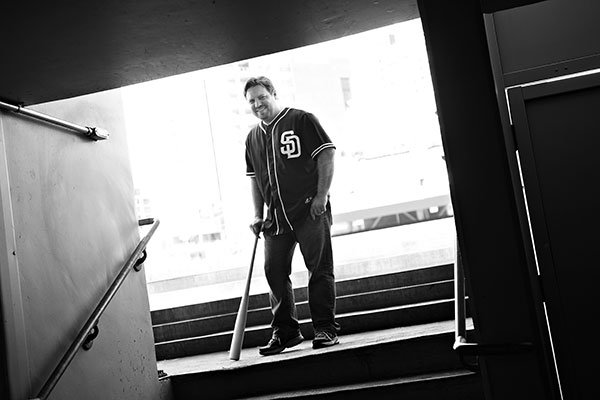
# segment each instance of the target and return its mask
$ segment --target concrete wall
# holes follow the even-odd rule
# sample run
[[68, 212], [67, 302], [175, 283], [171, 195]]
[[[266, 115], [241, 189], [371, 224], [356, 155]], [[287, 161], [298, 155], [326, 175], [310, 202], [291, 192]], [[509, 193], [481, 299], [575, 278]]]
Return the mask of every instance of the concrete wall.
[[[60, 128], [5, 113], [0, 113], [0, 124], [5, 176], [1, 175], [4, 215], [11, 214], [15, 232], [10, 232], [11, 220], [3, 223], [9, 238], [2, 261], [10, 257], [10, 238], [12, 234], [16, 248], [12, 265], [2, 265], [4, 275], [17, 272], [9, 293], [2, 292], [3, 303], [12, 302], [13, 318], [5, 321], [8, 340], [11, 332], [19, 331], [19, 322], [23, 325], [21, 349], [15, 352], [8, 343], [9, 356], [22, 371], [13, 372], [13, 393], [20, 398], [35, 395], [69, 346], [140, 239], [134, 209], [133, 189], [120, 95], [113, 91], [32, 107], [38, 111], [82, 125], [103, 127], [111, 133], [109, 140], [94, 142]], [[56, 399], [161, 399], [161, 385], [158, 380], [146, 285], [144, 273], [132, 272], [99, 321], [100, 334], [90, 351], [80, 350], [50, 397]], [[19, 289], [21, 293], [20, 299], [14, 295]]]

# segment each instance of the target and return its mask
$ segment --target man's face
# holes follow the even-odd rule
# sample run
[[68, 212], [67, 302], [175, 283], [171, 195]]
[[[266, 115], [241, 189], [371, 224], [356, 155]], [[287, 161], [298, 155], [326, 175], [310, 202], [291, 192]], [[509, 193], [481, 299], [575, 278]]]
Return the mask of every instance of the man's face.
[[280, 111], [276, 100], [275, 95], [270, 94], [265, 87], [258, 85], [259, 86], [254, 86], [247, 90], [246, 94], [246, 98], [250, 105], [252, 113], [258, 118], [267, 123], [271, 122]]

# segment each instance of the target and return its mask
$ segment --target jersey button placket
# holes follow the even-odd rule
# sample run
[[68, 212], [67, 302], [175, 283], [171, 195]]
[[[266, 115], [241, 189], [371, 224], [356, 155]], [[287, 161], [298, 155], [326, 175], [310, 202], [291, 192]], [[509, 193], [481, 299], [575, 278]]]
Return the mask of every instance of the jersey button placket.
[[271, 135], [272, 127], [270, 126], [265, 126], [265, 134], [266, 142], [265, 150], [268, 167], [269, 183], [269, 189], [271, 193], [271, 198], [272, 204], [271, 204], [273, 215], [275, 222], [277, 226], [276, 233], [279, 233], [280, 228], [278, 223], [279, 219], [275, 205], [280, 201], [278, 195], [275, 179], [275, 169], [274, 160], [272, 152], [272, 133]]

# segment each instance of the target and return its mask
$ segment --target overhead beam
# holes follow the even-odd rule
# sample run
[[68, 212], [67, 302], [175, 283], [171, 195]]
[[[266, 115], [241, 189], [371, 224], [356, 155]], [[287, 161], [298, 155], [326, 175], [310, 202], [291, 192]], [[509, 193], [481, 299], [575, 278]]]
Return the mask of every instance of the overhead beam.
[[0, 6], [0, 35], [3, 43], [0, 49], [0, 100], [15, 104], [27, 105], [81, 95], [130, 85], [330, 40], [418, 17], [416, 0], [381, 0], [375, 1], [349, 0], [260, 0], [248, 1], [226, 0], [199, 1], [181, 0], [110, 0], [95, 2], [58, 0], [51, 2], [39, 2], [33, 7], [25, 7], [19, 2], [3, 2]]

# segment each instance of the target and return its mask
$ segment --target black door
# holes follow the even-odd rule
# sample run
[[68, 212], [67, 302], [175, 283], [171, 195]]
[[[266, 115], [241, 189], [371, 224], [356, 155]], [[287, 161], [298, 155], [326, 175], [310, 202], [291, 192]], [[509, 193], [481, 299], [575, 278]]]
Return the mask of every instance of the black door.
[[595, 381], [597, 368], [593, 366], [598, 360], [598, 332], [592, 328], [599, 314], [600, 298], [599, 278], [600, 272], [600, 154], [600, 74], [596, 74], [512, 89], [508, 91], [512, 118], [515, 129], [518, 150], [541, 282], [564, 399], [585, 399], [600, 398], [600, 385]]

